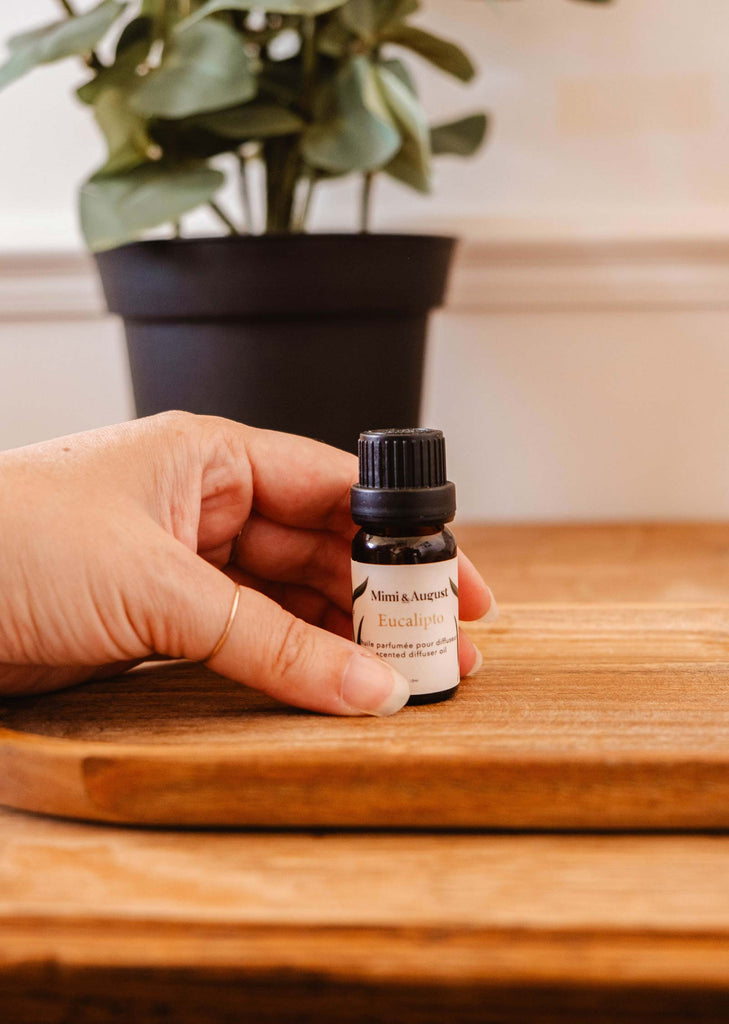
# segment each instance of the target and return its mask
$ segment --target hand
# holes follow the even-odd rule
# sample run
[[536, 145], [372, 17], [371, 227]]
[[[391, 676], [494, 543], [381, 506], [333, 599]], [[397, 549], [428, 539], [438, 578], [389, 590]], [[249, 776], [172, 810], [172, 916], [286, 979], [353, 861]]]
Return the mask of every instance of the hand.
[[[239, 608], [229, 638], [209, 664], [215, 671], [295, 705], [333, 714], [389, 714], [399, 709], [408, 698], [407, 682], [386, 664], [351, 641], [350, 541], [356, 530], [349, 513], [349, 489], [357, 473], [355, 457], [304, 438], [251, 428], [218, 418], [170, 413], [0, 453], [0, 693], [15, 694], [44, 691], [123, 670], [155, 654], [201, 661], [210, 655], [227, 621], [235, 591], [231, 581], [242, 585]], [[464, 557], [459, 566], [460, 615], [465, 619], [479, 618], [490, 608], [490, 591]], [[464, 637], [461, 644], [461, 669], [465, 675], [477, 661], [476, 648]]]

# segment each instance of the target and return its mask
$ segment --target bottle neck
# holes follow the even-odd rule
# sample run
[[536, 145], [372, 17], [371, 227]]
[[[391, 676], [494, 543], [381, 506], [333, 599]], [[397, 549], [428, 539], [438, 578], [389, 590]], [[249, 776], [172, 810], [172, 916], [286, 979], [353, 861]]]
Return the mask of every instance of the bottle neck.
[[378, 536], [387, 537], [403, 537], [432, 536], [443, 532], [446, 524], [421, 524], [400, 522], [398, 523], [368, 523], [360, 526], [362, 533]]
[[442, 524], [452, 520], [456, 510], [454, 485], [450, 482], [440, 486], [413, 488], [371, 488], [356, 484], [351, 487], [351, 505], [352, 517], [359, 525], [367, 527], [371, 524], [424, 524], [438, 528]]

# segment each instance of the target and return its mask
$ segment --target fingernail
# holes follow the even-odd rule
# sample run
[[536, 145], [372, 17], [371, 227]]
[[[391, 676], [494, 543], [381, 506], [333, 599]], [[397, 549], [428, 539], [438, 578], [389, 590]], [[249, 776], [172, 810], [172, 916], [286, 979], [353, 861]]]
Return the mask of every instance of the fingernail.
[[496, 621], [499, 616], [498, 606], [494, 597], [493, 593], [487, 585], [487, 589], [490, 597], [490, 603], [488, 611], [483, 615], [479, 621], [488, 623]]
[[[472, 660], [476, 666], [478, 663], [479, 652], [469, 635], [463, 629], [459, 629], [459, 662], [462, 664]], [[464, 672], [462, 678], [470, 674], [473, 669], [468, 672]]]
[[381, 660], [358, 653], [353, 653], [350, 658], [343, 674], [341, 688], [341, 700], [355, 713], [382, 716], [392, 715], [403, 707], [410, 696], [409, 684], [405, 678]]
[[483, 656], [480, 650], [474, 645], [475, 655], [476, 653], [476, 659], [473, 666], [470, 671], [466, 674], [466, 678], [473, 676], [478, 672], [481, 667], [483, 663]]

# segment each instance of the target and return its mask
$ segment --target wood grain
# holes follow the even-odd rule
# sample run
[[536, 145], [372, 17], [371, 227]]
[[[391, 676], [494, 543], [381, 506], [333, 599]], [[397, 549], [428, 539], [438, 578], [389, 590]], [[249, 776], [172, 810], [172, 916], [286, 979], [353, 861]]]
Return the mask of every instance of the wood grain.
[[292, 711], [191, 664], [156, 666], [52, 695], [4, 702], [0, 709], [0, 801], [10, 806], [79, 818], [144, 824], [460, 828], [720, 828], [729, 826], [729, 606], [620, 605], [507, 606], [497, 625], [475, 627], [474, 636], [485, 654], [478, 677], [465, 681], [455, 701], [406, 710], [390, 719], [340, 719]]
[[[724, 1023], [729, 1017], [729, 835], [394, 833], [133, 829], [52, 819], [0, 808], [0, 1018], [13, 1024], [201, 1024], [337, 1024], [478, 1022], [488, 1024]], [[180, 807], [221, 794], [196, 790], [203, 761], [245, 769], [227, 780], [242, 800], [266, 766], [284, 821], [298, 798], [313, 821], [332, 798], [335, 818], [360, 793], [366, 817], [368, 787], [394, 807], [430, 808], [443, 821], [470, 805], [510, 819], [613, 822], [725, 822], [726, 793], [729, 536], [728, 526], [626, 524], [611, 526], [497, 526], [457, 531], [506, 607], [498, 624], [473, 631], [486, 657], [478, 678], [464, 683], [456, 703], [407, 710], [390, 721], [336, 720], [290, 711], [191, 666], [171, 666], [38, 699], [3, 703], [0, 786], [31, 801], [45, 789], [58, 808], [112, 818], [130, 800], [144, 814], [146, 796], [165, 804], [165, 782], [157, 768], [180, 757], [179, 788], [171, 792]], [[137, 776], [124, 776], [128, 751], [140, 757]], [[578, 602], [580, 606], [512, 605], [532, 601]], [[257, 810], [269, 809], [262, 779]]]
[[725, 523], [570, 523], [486, 524], [457, 526], [457, 540], [486, 577], [500, 602], [560, 602], [605, 603], [617, 602], [726, 603], [729, 593], [729, 524]]
[[369, 1020], [554, 1020], [560, 1010], [579, 1022], [590, 1007], [598, 1020], [644, 1020], [719, 1019], [729, 1006], [729, 899], [727, 838], [707, 836], [460, 835], [195, 833], [91, 827], [0, 810], [0, 995], [7, 1020], [97, 1022], [123, 1019], [200, 1021], [271, 1020], [361, 1021]]

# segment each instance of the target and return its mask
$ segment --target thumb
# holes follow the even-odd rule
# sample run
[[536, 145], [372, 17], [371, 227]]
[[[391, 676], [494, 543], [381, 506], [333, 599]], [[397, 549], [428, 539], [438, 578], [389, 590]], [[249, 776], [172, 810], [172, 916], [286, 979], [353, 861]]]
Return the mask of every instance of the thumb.
[[393, 714], [405, 705], [410, 695], [407, 680], [382, 660], [351, 641], [309, 624], [286, 611], [274, 601], [252, 589], [240, 586], [237, 609], [228, 635], [215, 657], [209, 658], [228, 623], [237, 587], [226, 575], [195, 555], [193, 563], [187, 563], [188, 572], [176, 576], [183, 587], [165, 618], [172, 626], [166, 630], [168, 650], [159, 651], [205, 662], [215, 672], [264, 692], [286, 703], [316, 711], [340, 715], [367, 714], [381, 716]]

